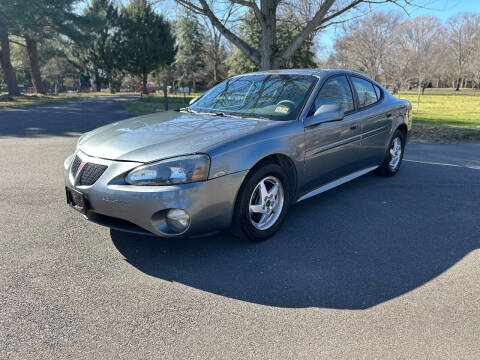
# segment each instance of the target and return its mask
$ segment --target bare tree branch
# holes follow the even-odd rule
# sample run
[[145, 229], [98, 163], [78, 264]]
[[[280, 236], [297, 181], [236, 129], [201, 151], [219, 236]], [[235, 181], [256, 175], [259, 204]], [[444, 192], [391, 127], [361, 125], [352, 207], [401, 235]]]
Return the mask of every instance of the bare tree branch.
[[201, 8], [191, 3], [191, 1], [185, 0], [177, 0], [177, 2], [189, 9], [206, 16], [209, 18], [213, 26], [214, 26], [219, 30], [221, 34], [242, 51], [250, 60], [256, 64], [260, 64], [260, 52], [252, 47], [243, 40], [236, 35], [225, 26], [213, 12], [209, 6], [206, 0], [199, 0]]
[[262, 24], [264, 23], [264, 19], [263, 14], [254, 0], [250, 1], [246, 0], [230, 0], [232, 3], [241, 5], [249, 7], [252, 9], [258, 21]]
[[[315, 31], [315, 30], [323, 21], [327, 13], [336, 1], [334, 0], [326, 0], [324, 4], [320, 8], [312, 19], [303, 29], [297, 36], [295, 36], [289, 46], [279, 54], [275, 60], [275, 65], [282, 61], [288, 60], [307, 38], [311, 34]], [[363, 0], [357, 0], [356, 2], [360, 2]]]

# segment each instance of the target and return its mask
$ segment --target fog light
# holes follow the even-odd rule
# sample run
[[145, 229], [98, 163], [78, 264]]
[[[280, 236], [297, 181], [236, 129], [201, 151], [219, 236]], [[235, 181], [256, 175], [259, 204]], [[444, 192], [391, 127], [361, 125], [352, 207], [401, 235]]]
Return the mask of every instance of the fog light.
[[167, 214], [166, 219], [167, 225], [172, 229], [176, 231], [181, 232], [185, 231], [188, 227], [190, 223], [190, 217], [187, 212], [181, 209], [170, 209]]

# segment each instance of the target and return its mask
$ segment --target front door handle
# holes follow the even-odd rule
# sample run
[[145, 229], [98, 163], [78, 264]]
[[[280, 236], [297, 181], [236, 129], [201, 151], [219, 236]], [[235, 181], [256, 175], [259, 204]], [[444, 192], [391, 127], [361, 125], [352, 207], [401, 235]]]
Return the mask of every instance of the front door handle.
[[357, 129], [358, 125], [357, 124], [353, 124], [350, 126], [350, 130], [353, 130]]

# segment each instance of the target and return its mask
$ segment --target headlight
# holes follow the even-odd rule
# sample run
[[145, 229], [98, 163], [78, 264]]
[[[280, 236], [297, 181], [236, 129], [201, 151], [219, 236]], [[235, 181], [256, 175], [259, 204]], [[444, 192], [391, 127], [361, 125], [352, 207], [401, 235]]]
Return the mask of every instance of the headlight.
[[205, 180], [207, 180], [210, 166], [210, 160], [208, 155], [188, 155], [164, 160], [154, 163], [138, 167], [127, 174], [125, 181], [129, 184], [134, 185], [169, 185], [190, 183]]

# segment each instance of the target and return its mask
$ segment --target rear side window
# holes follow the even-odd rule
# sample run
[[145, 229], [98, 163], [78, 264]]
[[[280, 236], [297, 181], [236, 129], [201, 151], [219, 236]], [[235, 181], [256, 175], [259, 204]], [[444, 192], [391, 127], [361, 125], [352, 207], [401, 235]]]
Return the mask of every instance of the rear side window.
[[338, 105], [346, 112], [350, 111], [354, 109], [354, 105], [352, 93], [348, 82], [346, 77], [342, 75], [343, 76], [336, 76], [327, 80], [321, 89], [310, 112], [312, 114], [323, 105]]
[[359, 101], [359, 107], [361, 108], [377, 102], [377, 94], [375, 89], [373, 85], [368, 81], [355, 77], [351, 77], [352, 82], [355, 88], [358, 95]]

